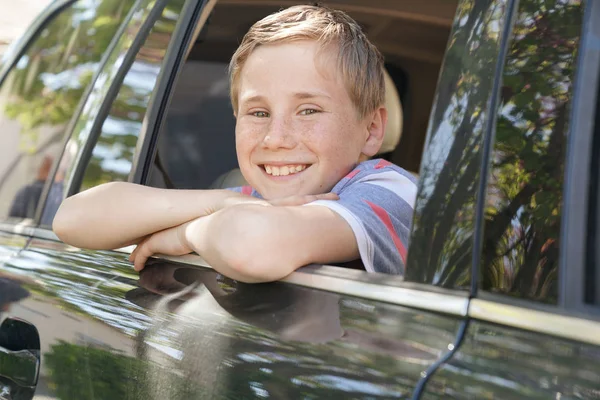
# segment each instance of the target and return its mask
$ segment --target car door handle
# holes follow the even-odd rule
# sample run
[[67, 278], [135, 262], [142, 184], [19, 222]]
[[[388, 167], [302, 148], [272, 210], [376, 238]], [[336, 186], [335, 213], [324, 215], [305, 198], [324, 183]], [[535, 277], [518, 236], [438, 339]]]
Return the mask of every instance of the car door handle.
[[0, 347], [0, 376], [7, 378], [22, 387], [33, 388], [36, 386], [40, 364], [39, 351], [37, 355], [31, 350], [24, 350], [14, 351], [8, 350], [4, 347]]
[[[28, 322], [14, 317], [9, 317], [4, 320], [0, 326], [0, 383], [7, 380], [11, 381], [14, 385], [21, 389], [13, 388], [22, 394], [17, 398], [31, 398], [29, 397], [24, 397], [22, 393], [29, 392], [33, 396], [38, 379], [40, 368], [40, 344], [39, 333], [35, 326]], [[5, 386], [3, 390], [13, 390]]]

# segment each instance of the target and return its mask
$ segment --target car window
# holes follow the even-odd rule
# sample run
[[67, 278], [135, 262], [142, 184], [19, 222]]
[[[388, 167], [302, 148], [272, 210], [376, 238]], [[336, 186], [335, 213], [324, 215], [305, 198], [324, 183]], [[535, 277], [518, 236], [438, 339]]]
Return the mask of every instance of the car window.
[[427, 141], [420, 172], [420, 178], [406, 271], [406, 279], [414, 282], [431, 284], [452, 288], [468, 289], [471, 285], [472, 259], [475, 244], [477, 196], [477, 190], [482, 179], [481, 173], [482, 153], [488, 120], [491, 114], [490, 101], [493, 95], [493, 79], [500, 50], [502, 33], [506, 23], [506, 2], [476, 2], [466, 1], [460, 3], [455, 19], [436, 93], [427, 134]]
[[[151, 96], [164, 61], [168, 46], [174, 31], [185, 0], [176, 0], [168, 2], [157, 2], [148, 0], [141, 3], [123, 35], [119, 40], [104, 69], [99, 76], [81, 116], [76, 125], [72, 138], [67, 145], [62, 161], [57, 173], [57, 182], [64, 178], [74, 193], [111, 181], [127, 181], [131, 168], [137, 141]], [[120, 68], [127, 58], [127, 53], [136, 38], [149, 23], [151, 28], [130, 66], [122, 78], [122, 82], [106, 115], [95, 132], [94, 127], [104, 101], [111, 101], [110, 96], [115, 86], [115, 81], [119, 79]], [[42, 225], [50, 225], [59, 204], [68, 193], [62, 193], [54, 197], [49, 194], [42, 218]]]
[[179, 82], [174, 91], [171, 106], [158, 138], [155, 159], [148, 182], [151, 186], [184, 189], [208, 189], [219, 176], [238, 167], [235, 149], [235, 120], [229, 98], [229, 81], [226, 62], [194, 60], [186, 63], [179, 76]]
[[156, 84], [167, 50], [168, 45], [173, 34], [185, 0], [173, 0], [167, 4], [154, 25], [124, 79], [123, 84], [102, 126], [99, 136], [84, 174], [80, 191], [111, 181], [126, 181], [131, 170], [134, 152], [137, 141], [151, 96]]
[[62, 10], [37, 33], [1, 83], [0, 94], [0, 220], [8, 218], [33, 218], [44, 186], [53, 164], [60, 155], [65, 130], [94, 74], [99, 67], [103, 53], [128, 11], [130, 3], [117, 0], [78, 1]]
[[[238, 168], [235, 146], [235, 120], [229, 97], [228, 64], [240, 41], [253, 23], [281, 8], [279, 4], [254, 1], [241, 2], [221, 2], [217, 3], [190, 50], [188, 57], [179, 75], [167, 113], [158, 136], [152, 166], [144, 183], [156, 187], [186, 189], [221, 188], [246, 185], [245, 181]], [[360, 23], [372, 42], [384, 53], [386, 61], [386, 91], [390, 96], [385, 98], [388, 112], [388, 123], [382, 151], [376, 156], [387, 159], [406, 169], [413, 170], [420, 157], [420, 152], [409, 160], [397, 151], [399, 140], [422, 143], [423, 130], [419, 130], [415, 122], [429, 111], [428, 94], [411, 103], [411, 107], [404, 109], [403, 101], [410, 102], [407, 93], [409, 75], [404, 69], [405, 63], [419, 83], [420, 95], [430, 91], [429, 83], [434, 80], [438, 72], [435, 62], [426, 63], [419, 59], [407, 61], [405, 54], [415, 42], [411, 41], [402, 42], [405, 47], [396, 45], [396, 37], [401, 36], [404, 31], [391, 27], [401, 25], [392, 23], [384, 30], [374, 28], [380, 21], [380, 13], [389, 12], [400, 6], [396, 4], [378, 4], [373, 6], [365, 0], [363, 6], [337, 5]], [[450, 27], [437, 27], [428, 44], [428, 58], [441, 62]], [[441, 13], [448, 16], [448, 26], [455, 10], [454, 6], [449, 6]], [[406, 29], [414, 35], [414, 30]]]
[[495, 141], [493, 145], [486, 198], [481, 265], [481, 286], [486, 290], [555, 304], [558, 299], [558, 277], [565, 154], [568, 132], [573, 83], [582, 25], [583, 6], [581, 1], [555, 2], [550, 8], [539, 7], [535, 2], [520, 3], [505, 63], [497, 117]]

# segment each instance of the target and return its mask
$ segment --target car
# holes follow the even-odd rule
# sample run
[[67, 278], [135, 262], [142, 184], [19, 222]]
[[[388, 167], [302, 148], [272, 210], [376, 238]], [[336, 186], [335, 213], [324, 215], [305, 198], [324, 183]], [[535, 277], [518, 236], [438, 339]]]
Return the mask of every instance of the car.
[[420, 180], [405, 276], [366, 273], [359, 265], [307, 265], [277, 283], [245, 284], [218, 274], [197, 255], [152, 258], [138, 275], [127, 260], [132, 247], [106, 251], [78, 249], [60, 241], [50, 228], [55, 212], [66, 197], [108, 181], [127, 181], [162, 188], [192, 189], [232, 187], [243, 182], [235, 156], [233, 115], [228, 97], [227, 63], [245, 32], [254, 22], [280, 8], [304, 2], [288, 0], [55, 0], [4, 54], [0, 66], [0, 380], [0, 399], [314, 399], [321, 398], [360, 399], [401, 398], [424, 399], [600, 399], [600, 241], [599, 228], [600, 136], [598, 117], [600, 3], [580, 0], [330, 0], [327, 5], [344, 10], [357, 20], [386, 58], [386, 106], [391, 117], [380, 156], [416, 174]]

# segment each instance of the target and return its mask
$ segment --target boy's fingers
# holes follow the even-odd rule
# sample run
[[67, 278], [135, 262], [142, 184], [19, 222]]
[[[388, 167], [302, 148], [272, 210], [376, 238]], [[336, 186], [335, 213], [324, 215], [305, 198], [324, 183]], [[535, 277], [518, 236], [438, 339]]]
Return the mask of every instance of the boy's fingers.
[[307, 195], [301, 195], [286, 197], [288, 198], [276, 199], [269, 202], [273, 205], [280, 206], [291, 206], [307, 204], [308, 203], [319, 200], [338, 200], [339, 196], [334, 193], [323, 193], [325, 194]]
[[325, 194], [308, 195], [304, 196], [300, 196], [298, 200], [299, 200], [298, 205], [300, 205], [308, 203], [319, 200], [338, 200], [339, 198], [338, 194], [332, 193], [323, 193]]
[[139, 244], [132, 252], [129, 257], [129, 261], [132, 262], [135, 260], [135, 256], [137, 253], [137, 249], [139, 248]]
[[133, 252], [130, 254], [129, 259], [130, 262], [134, 262], [134, 261], [136, 257], [139, 252], [139, 249], [143, 247], [148, 241], [152, 235], [148, 235], [148, 236], [139, 242], [136, 246]]
[[315, 196], [320, 200], [339, 200], [339, 196], [335, 193], [329, 192], [331, 193], [320, 194]]
[[138, 246], [134, 252], [135, 253], [134, 260], [134, 270], [139, 272], [144, 268], [145, 264], [148, 259], [153, 253], [152, 249], [150, 247], [146, 241]]

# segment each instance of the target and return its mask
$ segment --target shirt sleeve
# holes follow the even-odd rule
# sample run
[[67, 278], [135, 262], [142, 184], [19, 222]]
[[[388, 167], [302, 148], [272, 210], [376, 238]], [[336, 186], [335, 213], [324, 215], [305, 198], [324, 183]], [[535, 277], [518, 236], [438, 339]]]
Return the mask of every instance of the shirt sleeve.
[[393, 169], [367, 174], [345, 187], [338, 193], [340, 198], [336, 201], [322, 200], [308, 204], [326, 206], [339, 214], [351, 227], [356, 238], [362, 262], [367, 271], [394, 274], [404, 274], [410, 232], [417, 189], [416, 183]]
[[253, 196], [253, 192], [254, 192], [251, 186], [241, 186], [237, 187], [231, 187], [226, 189], [234, 192], [243, 194], [251, 196]]

